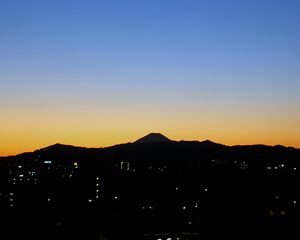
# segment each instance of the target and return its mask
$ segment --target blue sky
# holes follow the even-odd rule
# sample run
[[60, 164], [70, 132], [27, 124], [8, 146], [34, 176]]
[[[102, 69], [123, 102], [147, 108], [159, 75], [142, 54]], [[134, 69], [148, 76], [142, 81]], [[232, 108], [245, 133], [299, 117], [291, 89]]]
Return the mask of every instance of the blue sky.
[[[274, 123], [273, 129], [284, 129], [278, 133], [276, 140], [283, 132], [290, 133], [283, 126], [300, 120], [300, 46], [300, 2], [295, 0], [254, 0], [250, 1], [232, 0], [200, 0], [196, 1], [186, 0], [95, 1], [37, 0], [1, 0], [0, 5], [0, 109], [6, 117], [6, 122], [10, 122], [10, 115], [23, 117], [24, 112], [29, 111], [34, 115], [42, 114], [41, 107], [49, 116], [43, 121], [49, 121], [63, 113], [74, 116], [81, 115], [85, 111], [91, 111], [91, 117], [97, 118], [102, 114], [110, 114], [121, 120], [127, 114], [150, 116], [159, 122], [159, 116], [166, 115], [164, 121], [170, 121], [186, 116], [182, 121], [186, 123], [177, 134], [187, 138], [196, 138], [188, 132], [197, 132], [200, 139], [203, 128], [210, 129], [210, 124], [197, 128], [195, 121], [201, 123], [201, 116], [205, 115], [214, 122], [214, 118], [227, 119], [221, 128], [234, 132], [235, 122], [228, 119], [228, 115], [233, 115], [242, 122], [245, 116], [258, 116], [254, 121], [259, 132], [265, 125], [260, 122], [259, 116]], [[220, 135], [206, 136], [230, 143], [238, 143], [239, 139], [229, 140], [221, 131]], [[138, 135], [149, 129], [145, 125], [141, 125], [136, 129], [130, 129]], [[172, 130], [156, 123], [158, 129], [172, 134]], [[300, 139], [291, 135], [291, 140], [282, 142], [294, 144]], [[258, 132], [257, 139], [253, 136], [250, 140], [267, 141]], [[16, 126], [26, 128], [26, 124], [16, 122]], [[300, 128], [295, 128], [296, 134], [300, 135]], [[248, 139], [246, 135], [241, 135], [241, 139]], [[8, 139], [13, 139], [13, 135], [7, 135]]]

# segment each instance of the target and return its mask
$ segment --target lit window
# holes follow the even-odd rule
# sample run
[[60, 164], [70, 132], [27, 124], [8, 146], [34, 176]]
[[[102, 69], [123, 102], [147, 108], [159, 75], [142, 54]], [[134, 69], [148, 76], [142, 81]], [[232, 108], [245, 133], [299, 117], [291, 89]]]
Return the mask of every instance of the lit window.
[[130, 169], [130, 164], [131, 163], [127, 162], [127, 171], [131, 170]]
[[184, 206], [181, 208], [184, 210], [186, 210], [186, 207]]
[[76, 162], [74, 162], [74, 167], [77, 168], [78, 168], [78, 163]]
[[88, 199], [88, 202], [91, 203], [92, 201], [92, 199]]
[[117, 195], [113, 198], [118, 199], [118, 196]]
[[293, 201], [293, 205], [294, 204], [298, 203], [295, 201], [297, 200]]
[[282, 209], [280, 213], [283, 217], [284, 216], [287, 214], [287, 211], [283, 210]]

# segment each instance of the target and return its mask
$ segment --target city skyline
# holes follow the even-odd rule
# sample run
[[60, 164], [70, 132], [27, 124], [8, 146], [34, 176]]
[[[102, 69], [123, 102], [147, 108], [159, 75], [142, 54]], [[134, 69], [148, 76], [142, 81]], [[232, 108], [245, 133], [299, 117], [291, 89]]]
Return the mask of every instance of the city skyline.
[[188, 1], [33, 1], [0, 1], [0, 12], [0, 108], [1, 112], [0, 125], [0, 156], [13, 155], [34, 150], [57, 143], [89, 147], [104, 147], [133, 141], [151, 132], [160, 132], [174, 140], [209, 140], [227, 145], [239, 145], [258, 144], [291, 146], [300, 148], [300, 78], [300, 30], [299, 1], [279, 1]]

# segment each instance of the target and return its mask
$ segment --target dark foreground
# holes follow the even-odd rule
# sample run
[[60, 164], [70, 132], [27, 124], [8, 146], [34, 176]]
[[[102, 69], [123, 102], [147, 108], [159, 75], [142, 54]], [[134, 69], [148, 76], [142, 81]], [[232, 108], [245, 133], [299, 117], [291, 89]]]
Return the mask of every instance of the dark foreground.
[[207, 141], [203, 142], [171, 142], [144, 144], [127, 144], [105, 149], [89, 149], [60, 145], [56, 145], [30, 153], [12, 157], [0, 159], [0, 239], [64, 239], [78, 240], [151, 239], [155, 240], [212, 239], [263, 239], [267, 240], [292, 239], [300, 239], [299, 198], [299, 172], [300, 150], [291, 148], [259, 146], [229, 147]]

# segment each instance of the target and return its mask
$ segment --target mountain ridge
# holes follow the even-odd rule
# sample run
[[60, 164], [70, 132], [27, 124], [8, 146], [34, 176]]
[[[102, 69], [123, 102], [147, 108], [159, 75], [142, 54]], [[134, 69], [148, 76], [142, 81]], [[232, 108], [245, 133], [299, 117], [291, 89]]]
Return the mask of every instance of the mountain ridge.
[[235, 145], [231, 146], [218, 143], [209, 140], [199, 141], [189, 141], [183, 140], [177, 141], [171, 140], [162, 134], [160, 133], [151, 133], [133, 142], [117, 144], [112, 146], [95, 148], [96, 147], [86, 147], [70, 145], [66, 144], [56, 143], [52, 145], [29, 152], [24, 152], [19, 154], [7, 156], [0, 156], [0, 159], [6, 159], [14, 157], [20, 157], [32, 154], [40, 151], [45, 152], [54, 152], [58, 154], [61, 152], [89, 152], [94, 151], [98, 152], [102, 150], [111, 150], [121, 148], [125, 148], [129, 146], [141, 147], [141, 145], [145, 146], [149, 145], [154, 145], [158, 146], [168, 144], [174, 144], [179, 146], [181, 144], [192, 146], [203, 149], [229, 149], [232, 151], [240, 150], [245, 151], [291, 151], [300, 152], [300, 149], [295, 147], [278, 145], [253, 144], [251, 145]]

